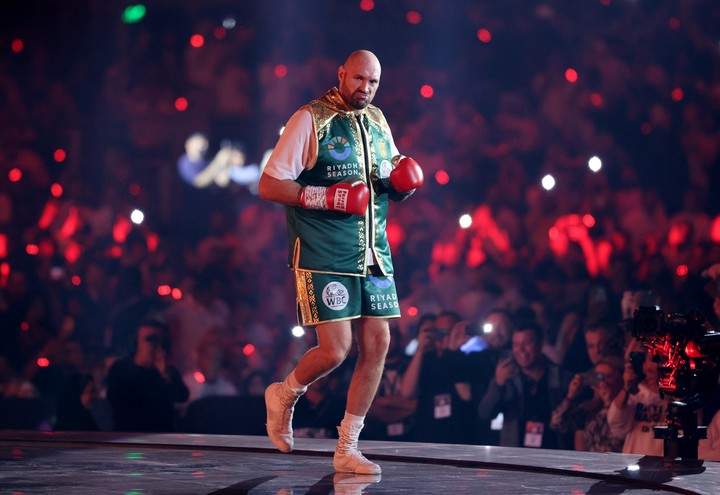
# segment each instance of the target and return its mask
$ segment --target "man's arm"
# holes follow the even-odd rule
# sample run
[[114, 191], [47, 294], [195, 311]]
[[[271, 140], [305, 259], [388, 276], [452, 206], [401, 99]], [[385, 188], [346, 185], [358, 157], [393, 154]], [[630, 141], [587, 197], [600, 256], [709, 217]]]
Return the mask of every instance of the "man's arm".
[[267, 174], [262, 174], [258, 186], [258, 192], [261, 199], [277, 202], [289, 206], [299, 206], [301, 203], [301, 199], [302, 188], [299, 183], [291, 179], [277, 179]]
[[277, 179], [264, 172], [258, 185], [258, 192], [261, 198], [290, 206], [300, 206], [306, 209], [330, 210], [363, 216], [366, 212], [370, 194], [368, 188], [360, 179], [346, 180], [328, 187], [318, 186], [309, 186], [303, 187], [292, 179]]

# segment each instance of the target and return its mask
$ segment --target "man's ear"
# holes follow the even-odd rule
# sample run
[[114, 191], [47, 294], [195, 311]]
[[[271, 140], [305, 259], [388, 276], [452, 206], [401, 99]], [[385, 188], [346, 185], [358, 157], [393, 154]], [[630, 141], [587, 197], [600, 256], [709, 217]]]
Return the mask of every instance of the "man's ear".
[[338, 78], [339, 82], [342, 82], [343, 79], [345, 74], [345, 70], [344, 66], [340, 65], [338, 69]]

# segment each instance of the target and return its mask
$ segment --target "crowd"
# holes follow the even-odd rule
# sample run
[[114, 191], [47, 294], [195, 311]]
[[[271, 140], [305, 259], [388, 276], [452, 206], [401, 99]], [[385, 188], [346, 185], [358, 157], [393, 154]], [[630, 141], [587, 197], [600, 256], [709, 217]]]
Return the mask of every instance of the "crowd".
[[[718, 184], [720, 90], [717, 10], [709, 0], [674, 2], [545, 2], [533, 5], [519, 0], [493, 3], [460, 2], [452, 9], [429, 3], [418, 26], [379, 6], [365, 15], [378, 22], [378, 54], [384, 60], [382, 104], [399, 145], [423, 165], [428, 180], [409, 208], [390, 208], [388, 228], [403, 316], [393, 328], [392, 348], [367, 430], [372, 438], [652, 453], [663, 447], [651, 438], [651, 425], [664, 423], [668, 400], [657, 392], [657, 366], [631, 336], [627, 321], [639, 305], [656, 304], [668, 312], [700, 311], [712, 329], [720, 323], [717, 273], [702, 271], [720, 261], [720, 204], [711, 184]], [[288, 112], [322, 93], [337, 69], [330, 52], [348, 53], [364, 41], [344, 35], [342, 21], [304, 45], [291, 39], [316, 34], [311, 16], [278, 21], [288, 28], [273, 42], [251, 7], [236, 14], [237, 26], [221, 29], [216, 9], [163, 10], [136, 25], [122, 25], [112, 6], [77, 1], [88, 9], [73, 17], [53, 1], [40, 19], [16, 2], [9, 2], [0, 18], [0, 316], [0, 395], [3, 400], [33, 400], [46, 406], [35, 428], [208, 431], [197, 412], [203, 401], [242, 400], [263, 432], [262, 392], [267, 384], [286, 376], [315, 336], [293, 336], [292, 276], [285, 266], [284, 210], [259, 200], [250, 187], [233, 182], [199, 188], [184, 181], [176, 165], [188, 137], [201, 128], [213, 149], [223, 138], [244, 140], [244, 154], [258, 157], [273, 144]], [[351, 369], [313, 385], [296, 407], [296, 433], [308, 436], [332, 436]], [[703, 408], [702, 424], [709, 424], [720, 406], [717, 394]], [[204, 35], [205, 45], [192, 48], [182, 36], [196, 32]], [[603, 168], [595, 174], [585, 166], [592, 155], [602, 158]], [[250, 431], [228, 416], [225, 432]], [[549, 192], [538, 181], [547, 172], [557, 179]], [[422, 83], [433, 87], [432, 99], [418, 94]], [[136, 225], [133, 209], [145, 212], [145, 222]], [[459, 215], [468, 213], [471, 224], [458, 225]], [[182, 113], [177, 105], [181, 95], [189, 105]]]

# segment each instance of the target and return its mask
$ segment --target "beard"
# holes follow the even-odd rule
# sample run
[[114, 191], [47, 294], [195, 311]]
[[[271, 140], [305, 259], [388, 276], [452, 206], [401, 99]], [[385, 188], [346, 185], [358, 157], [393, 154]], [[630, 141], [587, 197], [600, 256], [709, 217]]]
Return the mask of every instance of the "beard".
[[357, 95], [361, 94], [359, 91], [351, 92], [347, 86], [348, 85], [343, 84], [340, 90], [341, 94], [347, 103], [354, 109], [361, 110], [365, 108], [369, 105], [370, 101], [370, 96], [365, 94], [366, 98], [359, 98]]
[[353, 108], [358, 109], [363, 109], [367, 107], [369, 103], [369, 99], [351, 98], [350, 103]]

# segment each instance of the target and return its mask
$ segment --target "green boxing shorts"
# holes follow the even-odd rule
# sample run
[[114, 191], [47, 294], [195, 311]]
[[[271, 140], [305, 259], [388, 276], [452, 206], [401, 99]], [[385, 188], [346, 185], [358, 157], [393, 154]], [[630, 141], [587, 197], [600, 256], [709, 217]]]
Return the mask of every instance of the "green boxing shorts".
[[365, 277], [346, 276], [297, 270], [294, 271], [300, 324], [304, 326], [312, 326], [328, 322], [355, 319], [360, 317], [379, 318], [400, 318], [400, 308], [393, 276], [377, 276], [369, 274]]

